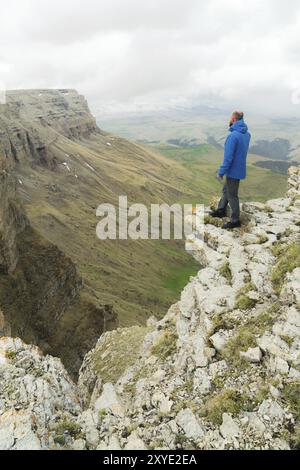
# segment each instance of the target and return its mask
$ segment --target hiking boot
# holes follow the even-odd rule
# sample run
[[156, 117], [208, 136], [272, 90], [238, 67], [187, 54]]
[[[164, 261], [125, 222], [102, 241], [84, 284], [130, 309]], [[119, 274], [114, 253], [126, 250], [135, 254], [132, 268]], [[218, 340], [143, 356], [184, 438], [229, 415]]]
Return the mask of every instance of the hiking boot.
[[240, 228], [241, 226], [241, 222], [239, 221], [235, 222], [229, 222], [222, 226], [224, 227], [221, 228], [228, 230], [236, 228]]
[[217, 209], [217, 210], [210, 212], [209, 215], [214, 218], [222, 218], [226, 217], [226, 211], [221, 209]]

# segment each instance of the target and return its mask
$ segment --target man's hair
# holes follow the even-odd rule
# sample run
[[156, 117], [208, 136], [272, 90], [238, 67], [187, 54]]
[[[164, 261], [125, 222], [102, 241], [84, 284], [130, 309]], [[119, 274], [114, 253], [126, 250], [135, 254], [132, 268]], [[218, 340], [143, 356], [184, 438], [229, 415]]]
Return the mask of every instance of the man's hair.
[[244, 117], [244, 113], [241, 111], [235, 111], [231, 114], [238, 120], [242, 120]]

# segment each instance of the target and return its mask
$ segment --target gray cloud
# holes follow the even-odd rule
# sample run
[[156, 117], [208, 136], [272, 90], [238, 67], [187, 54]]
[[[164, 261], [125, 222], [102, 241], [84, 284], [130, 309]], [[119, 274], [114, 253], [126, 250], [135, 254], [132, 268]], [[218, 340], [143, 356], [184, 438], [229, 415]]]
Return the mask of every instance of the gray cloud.
[[145, 0], [43, 0], [11, 0], [1, 4], [0, 27], [0, 81], [5, 82], [7, 88], [74, 87], [90, 99], [92, 108], [113, 109], [158, 106], [176, 102], [211, 101], [214, 105], [247, 107], [253, 111], [266, 111], [279, 114], [300, 114], [300, 106], [291, 105], [292, 91], [300, 86], [300, 70], [297, 64], [300, 50], [300, 5], [298, 0], [253, 0], [249, 3], [242, 0], [153, 0], [149, 2]]

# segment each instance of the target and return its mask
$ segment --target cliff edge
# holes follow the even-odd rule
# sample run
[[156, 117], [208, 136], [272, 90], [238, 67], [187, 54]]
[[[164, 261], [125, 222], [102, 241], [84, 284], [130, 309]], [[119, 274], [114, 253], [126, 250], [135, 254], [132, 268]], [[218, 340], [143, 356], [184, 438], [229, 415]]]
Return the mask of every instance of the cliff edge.
[[149, 320], [147, 326], [116, 330], [102, 335], [94, 349], [87, 354], [82, 365], [77, 386], [71, 382], [59, 360], [42, 356], [36, 348], [9, 338], [0, 338], [0, 448], [11, 449], [27, 448], [106, 449], [292, 449], [300, 447], [299, 395], [300, 375], [300, 168], [291, 168], [289, 179], [289, 188], [286, 198], [260, 203], [245, 203], [242, 210], [249, 223], [240, 231], [226, 232], [206, 218], [203, 241], [199, 233], [188, 239], [188, 248], [201, 264], [201, 269], [185, 288], [178, 303], [172, 306], [161, 321]]

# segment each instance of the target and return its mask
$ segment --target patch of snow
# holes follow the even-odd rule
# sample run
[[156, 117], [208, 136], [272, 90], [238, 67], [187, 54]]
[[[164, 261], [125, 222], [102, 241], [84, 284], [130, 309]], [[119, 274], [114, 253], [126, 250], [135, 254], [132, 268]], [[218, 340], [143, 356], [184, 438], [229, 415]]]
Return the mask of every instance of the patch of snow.
[[65, 162], [63, 162], [63, 164], [67, 169], [69, 172], [71, 171], [69, 165]]
[[92, 166], [87, 163], [86, 162], [86, 166], [94, 172], [95, 172], [95, 170]]

